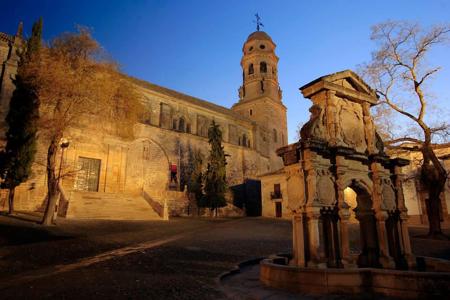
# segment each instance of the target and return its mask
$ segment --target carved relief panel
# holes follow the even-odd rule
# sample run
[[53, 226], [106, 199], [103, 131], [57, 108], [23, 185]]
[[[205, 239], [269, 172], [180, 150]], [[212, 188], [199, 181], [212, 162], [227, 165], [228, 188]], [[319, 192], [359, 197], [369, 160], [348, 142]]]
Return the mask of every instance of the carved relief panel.
[[343, 145], [354, 149], [359, 152], [364, 152], [367, 148], [365, 138], [365, 134], [363, 117], [362, 108], [360, 104], [341, 98], [340, 99], [338, 109], [339, 118], [338, 119], [338, 127], [341, 129], [340, 136], [338, 139], [342, 141]]
[[300, 168], [300, 164], [295, 164], [285, 168], [286, 174], [287, 187], [288, 201], [288, 208], [294, 211], [297, 211], [302, 208], [306, 201], [305, 197], [304, 182], [304, 177], [303, 172]]
[[171, 106], [165, 103], [160, 103], [160, 126], [161, 128], [170, 129], [172, 128], [172, 110]]
[[336, 197], [334, 180], [332, 175], [329, 170], [325, 169], [316, 169], [317, 187], [316, 185], [317, 193], [317, 197], [320, 203], [327, 206], [330, 206], [336, 203]]

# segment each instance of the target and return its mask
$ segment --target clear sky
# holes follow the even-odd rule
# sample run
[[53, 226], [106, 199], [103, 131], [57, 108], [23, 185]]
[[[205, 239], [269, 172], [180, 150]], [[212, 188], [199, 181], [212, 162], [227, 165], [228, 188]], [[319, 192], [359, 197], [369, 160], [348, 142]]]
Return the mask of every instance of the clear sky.
[[[289, 141], [294, 141], [297, 124], [308, 119], [310, 102], [301, 96], [298, 88], [320, 76], [346, 69], [355, 69], [360, 64], [368, 61], [375, 45], [370, 39], [370, 26], [388, 20], [406, 20], [419, 22], [423, 26], [450, 22], [450, 0], [377, 0], [291, 1], [197, 0], [183, 1], [169, 0], [165, 1], [137, 0], [120, 1], [116, 0], [101, 1], [89, 0], [68, 1], [46, 0], [14, 1], [0, 0], [0, 31], [14, 34], [20, 19], [24, 22], [25, 33], [29, 34], [33, 21], [42, 16], [44, 20], [44, 36], [47, 40], [64, 31], [73, 31], [76, 24], [88, 26], [93, 30], [93, 35], [121, 66], [124, 72], [133, 76], [228, 107], [238, 100], [238, 89], [242, 82], [240, 62], [243, 43], [249, 34], [255, 30], [254, 15], [257, 11], [262, 18], [264, 29], [277, 45], [276, 51], [279, 58], [279, 79], [283, 94], [283, 100], [288, 109]], [[440, 101], [450, 107], [450, 48], [442, 48], [434, 52], [430, 62], [444, 66], [433, 83], [432, 91]]]

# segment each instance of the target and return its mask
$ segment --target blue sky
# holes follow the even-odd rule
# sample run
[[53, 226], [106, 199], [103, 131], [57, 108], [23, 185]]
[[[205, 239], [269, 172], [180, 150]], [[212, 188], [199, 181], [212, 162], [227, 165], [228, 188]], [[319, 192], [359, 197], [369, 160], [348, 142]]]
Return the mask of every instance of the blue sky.
[[[426, 26], [450, 21], [450, 0], [388, 0], [366, 1], [346, 0], [324, 1], [248, 1], [240, 0], [218, 1], [214, 0], [168, 1], [133, 0], [125, 1], [88, 1], [84, 0], [72, 1], [23, 1], [2, 1], [0, 16], [0, 32], [15, 33], [19, 20], [24, 21], [25, 33], [29, 32], [33, 21], [42, 16], [44, 20], [44, 39], [50, 39], [61, 32], [74, 30], [76, 24], [88, 26], [93, 30], [93, 35], [122, 67], [127, 74], [228, 107], [238, 100], [237, 90], [241, 84], [241, 71], [240, 64], [242, 45], [249, 34], [255, 30], [254, 13], [259, 13], [265, 26], [263, 30], [269, 34], [278, 46], [276, 54], [280, 57], [279, 68], [279, 79], [283, 94], [283, 100], [288, 109], [289, 141], [294, 141], [297, 124], [308, 119], [310, 102], [301, 96], [298, 88], [320, 76], [346, 69], [356, 69], [358, 65], [369, 60], [375, 45], [370, 39], [370, 26], [386, 20], [405, 20], [414, 21]], [[441, 64], [443, 68], [430, 87], [441, 103], [450, 105], [450, 48], [446, 47], [434, 52], [429, 62]]]

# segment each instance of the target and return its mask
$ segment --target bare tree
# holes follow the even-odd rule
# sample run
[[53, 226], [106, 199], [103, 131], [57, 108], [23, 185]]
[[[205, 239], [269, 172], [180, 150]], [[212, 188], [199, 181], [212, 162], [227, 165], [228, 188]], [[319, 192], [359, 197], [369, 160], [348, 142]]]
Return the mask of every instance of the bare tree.
[[429, 115], [432, 98], [427, 92], [425, 87], [431, 78], [439, 71], [441, 67], [432, 67], [427, 64], [426, 57], [433, 48], [447, 42], [450, 31], [450, 26], [436, 26], [427, 30], [423, 30], [416, 24], [389, 21], [372, 27], [372, 40], [377, 41], [378, 47], [372, 55], [372, 61], [364, 66], [363, 75], [374, 87], [380, 99], [381, 107], [378, 114], [381, 120], [386, 120], [386, 107], [400, 116], [404, 117], [407, 130], [403, 132], [393, 129], [393, 124], [399, 124], [399, 120], [384, 124], [386, 135], [390, 140], [386, 143], [392, 147], [400, 147], [405, 143], [412, 143], [417, 146], [423, 157], [420, 169], [420, 183], [427, 191], [428, 195], [427, 202], [430, 237], [442, 237], [440, 218], [440, 196], [444, 189], [448, 174], [434, 151], [434, 143], [438, 141], [445, 141], [449, 126], [448, 120], [442, 114], [440, 120], [433, 122]]
[[41, 142], [46, 144], [47, 152], [46, 159], [47, 181], [47, 203], [43, 220], [43, 224], [47, 225], [52, 223], [59, 192], [58, 175], [55, 171], [58, 148], [61, 140], [69, 129], [77, 126], [81, 120], [88, 120], [92, 123], [100, 124], [101, 120], [114, 120], [106, 129], [116, 128], [115, 134], [123, 136], [132, 134], [133, 126], [137, 119], [139, 110], [141, 112], [139, 96], [128, 79], [119, 73], [115, 64], [108, 60], [103, 59], [101, 48], [87, 29], [80, 27], [77, 33], [64, 33], [53, 40], [49, 46], [43, 48], [40, 52], [40, 59], [27, 67], [26, 78], [35, 89], [41, 103], [39, 131]]

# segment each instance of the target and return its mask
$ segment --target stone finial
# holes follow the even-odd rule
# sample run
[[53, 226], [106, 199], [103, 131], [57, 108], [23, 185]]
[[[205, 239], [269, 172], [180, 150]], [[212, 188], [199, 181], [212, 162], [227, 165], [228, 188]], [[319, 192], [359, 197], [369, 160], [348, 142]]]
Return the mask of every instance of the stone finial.
[[23, 23], [21, 20], [18, 25], [18, 28], [16, 33], [16, 37], [20, 37], [21, 39], [23, 32]]

